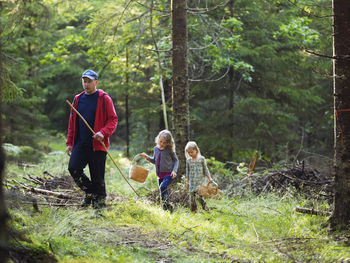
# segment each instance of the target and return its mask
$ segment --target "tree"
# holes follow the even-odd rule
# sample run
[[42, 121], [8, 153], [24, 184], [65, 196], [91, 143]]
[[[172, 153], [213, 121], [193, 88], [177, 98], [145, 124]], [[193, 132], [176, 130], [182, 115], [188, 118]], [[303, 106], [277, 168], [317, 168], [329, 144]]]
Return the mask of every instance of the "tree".
[[[2, 139], [1, 139], [0, 143], [0, 256], [3, 261], [6, 262], [7, 256], [8, 254], [5, 248], [7, 247], [7, 224], [8, 216], [5, 205], [3, 193], [3, 174], [5, 162], [5, 158], [2, 147]], [[1, 98], [3, 85], [2, 78], [0, 78], [0, 96]], [[1, 118], [0, 120], [0, 139], [1, 137], [2, 138], [2, 131]], [[0, 73], [2, 73], [2, 66], [0, 63]], [[0, 57], [2, 56], [1, 49], [1, 45], [0, 48]], [[1, 114], [1, 100], [0, 102], [0, 116]]]
[[179, 175], [177, 180], [181, 181], [181, 177], [185, 172], [185, 168], [183, 164], [187, 161], [184, 152], [185, 146], [189, 138], [189, 102], [187, 56], [187, 23], [186, 0], [180, 0], [176, 1], [172, 1], [172, 41], [173, 45], [172, 50], [172, 75], [173, 103], [173, 114], [174, 134], [178, 158], [181, 165], [180, 165], [178, 173]]
[[350, 75], [350, 47], [349, 43], [350, 27], [350, 23], [349, 19], [350, 13], [350, 2], [347, 0], [333, 0], [333, 39], [334, 37], [333, 46], [334, 57], [333, 68], [334, 78], [333, 82], [334, 92], [334, 111], [335, 115], [334, 122], [334, 140], [335, 148], [334, 157], [335, 187], [334, 210], [331, 219], [331, 225], [335, 228], [344, 229], [350, 222], [350, 134]]
[[[7, 223], [8, 217], [5, 205], [3, 191], [3, 174], [5, 163], [5, 157], [2, 146], [2, 118], [0, 118], [0, 256], [3, 261], [6, 262], [8, 257], [8, 253], [7, 249], [4, 249], [8, 246]], [[5, 83], [3, 62], [4, 62], [2, 50], [3, 41], [2, 37], [3, 29], [3, 25], [0, 19], [0, 77], [0, 116], [2, 116], [2, 112], [1, 108], [3, 95], [3, 90]], [[0, 13], [2, 13], [3, 5], [0, 1]]]
[[[328, 123], [332, 116], [328, 112], [332, 107], [327, 89], [331, 81], [324, 77], [332, 66], [327, 60], [308, 54], [305, 50], [315, 50], [322, 54], [331, 48], [331, 42], [327, 36], [332, 34], [326, 30], [329, 10], [318, 5], [326, 6], [326, 2], [318, 1], [316, 6], [311, 3], [306, 8], [303, 3], [280, 1], [269, 1], [261, 0], [253, 1], [238, 0], [227, 2], [227, 9], [220, 5], [221, 1], [212, 1], [210, 6], [203, 2], [201, 8], [191, 7], [188, 20], [189, 36], [189, 55], [191, 134], [200, 145], [202, 152], [223, 161], [250, 158], [258, 145], [267, 160], [279, 161], [285, 157], [287, 162], [294, 159], [302, 146], [304, 157], [307, 150], [325, 155], [330, 152], [331, 133], [332, 125]], [[199, 34], [208, 42], [199, 41]], [[195, 33], [197, 37], [197, 44], [193, 41]], [[304, 10], [312, 13], [309, 18]], [[319, 38], [318, 31], [323, 31]]]

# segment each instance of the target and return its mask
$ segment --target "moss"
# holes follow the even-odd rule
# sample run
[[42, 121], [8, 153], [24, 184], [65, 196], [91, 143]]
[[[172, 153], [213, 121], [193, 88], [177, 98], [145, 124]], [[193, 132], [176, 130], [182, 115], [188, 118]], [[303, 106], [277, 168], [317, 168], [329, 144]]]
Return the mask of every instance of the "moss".
[[12, 240], [10, 246], [9, 253], [9, 257], [13, 262], [30, 263], [52, 263], [59, 262], [49, 249], [49, 247], [41, 244], [37, 244], [32, 242], [26, 241]]

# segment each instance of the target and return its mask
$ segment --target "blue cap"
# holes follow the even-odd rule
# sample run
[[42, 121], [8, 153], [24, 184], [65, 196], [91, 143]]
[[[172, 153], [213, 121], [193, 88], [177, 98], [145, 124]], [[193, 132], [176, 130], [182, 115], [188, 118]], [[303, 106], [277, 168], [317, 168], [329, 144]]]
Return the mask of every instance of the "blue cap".
[[98, 77], [98, 74], [92, 70], [89, 69], [87, 70], [82, 74], [82, 78], [85, 77], [89, 78], [90, 79], [96, 79], [97, 81]]

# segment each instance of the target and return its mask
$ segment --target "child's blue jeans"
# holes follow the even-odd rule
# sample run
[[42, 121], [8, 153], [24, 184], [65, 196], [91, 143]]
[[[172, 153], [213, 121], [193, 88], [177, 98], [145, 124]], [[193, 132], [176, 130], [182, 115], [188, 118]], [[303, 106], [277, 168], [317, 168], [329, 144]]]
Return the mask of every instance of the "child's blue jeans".
[[170, 176], [165, 176], [167, 177], [158, 180], [160, 190], [161, 194], [161, 199], [166, 202], [169, 202], [169, 196], [168, 187], [172, 180], [172, 177]]

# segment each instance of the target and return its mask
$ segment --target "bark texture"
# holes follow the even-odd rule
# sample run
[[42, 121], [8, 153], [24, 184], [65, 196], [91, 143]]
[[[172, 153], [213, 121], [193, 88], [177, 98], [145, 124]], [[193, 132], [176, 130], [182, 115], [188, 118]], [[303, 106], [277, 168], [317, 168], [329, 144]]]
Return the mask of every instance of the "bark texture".
[[186, 4], [186, 0], [172, 0], [172, 41], [173, 45], [172, 62], [172, 72], [173, 112], [173, 125], [174, 129], [173, 133], [176, 145], [176, 150], [179, 160], [180, 165], [179, 167], [177, 181], [181, 180], [181, 176], [185, 173], [185, 158], [184, 149], [189, 137], [189, 102], [188, 79], [187, 52], [187, 23]]
[[344, 229], [350, 222], [350, 133], [350, 47], [350, 0], [333, 0], [333, 13], [334, 17], [333, 38], [333, 54], [335, 58], [333, 63], [334, 85], [334, 113], [335, 117], [334, 130], [334, 145], [335, 149], [334, 154], [335, 191], [334, 206], [334, 210], [330, 221], [333, 228], [340, 229]]
[[[3, 192], [3, 174], [5, 163], [5, 156], [2, 147], [2, 124], [1, 122], [2, 118], [0, 118], [0, 258], [4, 261], [2, 262], [6, 262], [8, 257], [8, 247], [7, 249], [8, 243], [8, 237], [7, 224], [8, 216], [5, 204]], [[0, 44], [0, 76], [2, 75], [3, 71], [3, 62], [2, 55], [3, 57], [1, 42]], [[0, 117], [1, 115], [1, 106], [2, 90], [4, 87], [3, 79], [0, 77]], [[0, 2], [0, 10], [2, 6]], [[0, 30], [0, 36], [1, 34], [1, 29]], [[0, 26], [1, 28], [1, 23], [0, 22]]]

